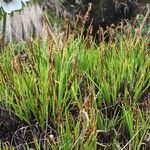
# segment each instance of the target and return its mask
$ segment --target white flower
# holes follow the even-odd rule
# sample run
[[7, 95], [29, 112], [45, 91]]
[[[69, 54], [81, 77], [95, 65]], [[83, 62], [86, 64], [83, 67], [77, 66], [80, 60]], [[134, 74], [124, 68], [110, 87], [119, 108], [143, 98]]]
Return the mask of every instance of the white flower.
[[29, 0], [0, 0], [0, 9], [2, 7], [4, 11], [8, 14], [14, 11], [22, 9], [22, 2], [24, 5], [27, 1], [31, 1]]

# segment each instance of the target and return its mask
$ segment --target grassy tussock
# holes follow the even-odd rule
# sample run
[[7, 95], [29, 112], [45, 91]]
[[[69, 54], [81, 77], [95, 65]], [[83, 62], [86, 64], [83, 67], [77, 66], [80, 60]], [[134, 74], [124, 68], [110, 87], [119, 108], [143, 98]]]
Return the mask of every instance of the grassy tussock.
[[[109, 42], [101, 41], [98, 45], [92, 40], [90, 35], [85, 39], [80, 36], [75, 39], [73, 35], [69, 34], [69, 38], [63, 39], [63, 45], [59, 43], [53, 43], [51, 38], [46, 42], [41, 42], [40, 40], [30, 41], [24, 44], [9, 44], [6, 48], [4, 53], [0, 57], [0, 99], [1, 107], [5, 108], [13, 116], [15, 115], [22, 123], [24, 127], [17, 128], [10, 143], [3, 140], [1, 145], [3, 149], [23, 148], [28, 149], [32, 147], [38, 149], [44, 148], [45, 149], [63, 149], [67, 150], [74, 149], [134, 149], [138, 150], [148, 148], [149, 144], [149, 127], [150, 123], [149, 112], [150, 104], [149, 106], [150, 76], [150, 57], [149, 50], [146, 46], [147, 39], [143, 37], [140, 39], [134, 35], [134, 30], [127, 26], [122, 32], [116, 32], [112, 29], [109, 29], [110, 37]], [[24, 136], [24, 140], [17, 138], [21, 135]], [[30, 131], [30, 135], [25, 135], [27, 131]], [[31, 138], [25, 140], [26, 136]], [[0, 128], [3, 129], [1, 123]]]

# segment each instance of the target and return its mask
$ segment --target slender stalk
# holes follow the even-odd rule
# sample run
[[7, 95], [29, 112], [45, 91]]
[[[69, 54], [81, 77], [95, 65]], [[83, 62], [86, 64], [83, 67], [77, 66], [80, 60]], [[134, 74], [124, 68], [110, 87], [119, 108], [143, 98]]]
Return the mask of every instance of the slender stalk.
[[3, 23], [2, 36], [0, 47], [0, 51], [1, 53], [4, 49], [5, 45], [5, 40], [6, 26], [7, 15], [8, 14], [4, 13], [3, 18]]

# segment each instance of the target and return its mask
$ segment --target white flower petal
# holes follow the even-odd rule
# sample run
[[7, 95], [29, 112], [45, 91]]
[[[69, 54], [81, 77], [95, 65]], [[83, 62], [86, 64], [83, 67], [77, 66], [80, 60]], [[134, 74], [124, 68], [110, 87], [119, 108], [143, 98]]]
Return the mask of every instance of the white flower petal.
[[22, 8], [22, 4], [20, 0], [14, 0], [12, 1], [8, 3], [7, 3], [3, 1], [2, 0], [1, 5], [3, 9], [6, 13], [11, 13], [12, 11], [19, 10]]

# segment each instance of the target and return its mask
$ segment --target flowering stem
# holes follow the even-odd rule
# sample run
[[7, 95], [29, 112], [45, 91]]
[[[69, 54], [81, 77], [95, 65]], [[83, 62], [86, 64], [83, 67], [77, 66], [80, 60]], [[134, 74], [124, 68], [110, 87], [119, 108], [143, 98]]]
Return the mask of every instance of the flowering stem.
[[8, 14], [4, 13], [3, 18], [3, 22], [2, 35], [1, 43], [0, 47], [0, 51], [1, 53], [4, 49], [5, 45], [5, 39], [6, 27], [6, 23], [7, 15]]

